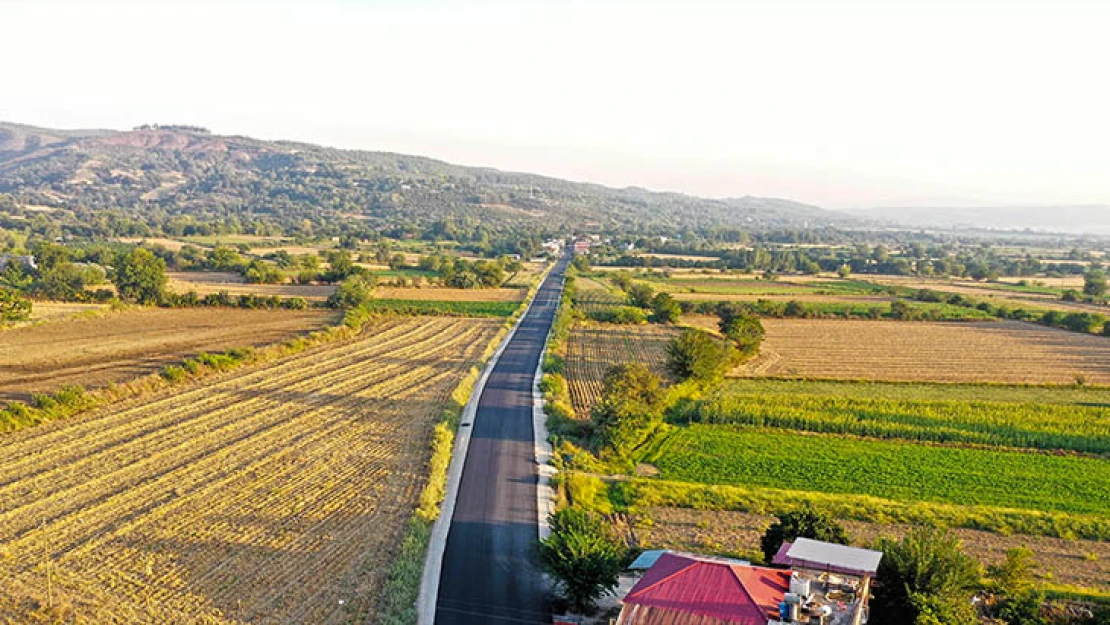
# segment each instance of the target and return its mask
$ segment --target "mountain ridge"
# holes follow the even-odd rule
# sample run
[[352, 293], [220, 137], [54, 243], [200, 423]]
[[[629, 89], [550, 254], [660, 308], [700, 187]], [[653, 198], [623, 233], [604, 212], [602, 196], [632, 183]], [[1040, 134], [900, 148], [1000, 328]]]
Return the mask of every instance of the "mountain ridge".
[[595, 229], [614, 227], [646, 232], [729, 227], [755, 230], [830, 225], [846, 220], [838, 213], [790, 200], [745, 196], [720, 200], [630, 186], [620, 189], [590, 182], [576, 182], [538, 174], [453, 164], [430, 157], [361, 150], [348, 150], [294, 141], [268, 141], [237, 135], [218, 135], [194, 126], [142, 126], [129, 131], [95, 130], [57, 130], [0, 121], [0, 192], [24, 197], [32, 203], [69, 208], [116, 209], [139, 213], [146, 211], [203, 218], [239, 213], [276, 216], [282, 219], [324, 218], [330, 215], [356, 215], [380, 227], [451, 219], [496, 221], [501, 226]]

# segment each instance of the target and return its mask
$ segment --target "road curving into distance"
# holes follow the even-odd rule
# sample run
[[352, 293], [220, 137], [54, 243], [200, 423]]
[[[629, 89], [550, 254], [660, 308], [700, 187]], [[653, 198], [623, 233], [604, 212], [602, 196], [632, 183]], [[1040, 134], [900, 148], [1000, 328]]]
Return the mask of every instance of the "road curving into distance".
[[559, 300], [568, 259], [561, 259], [535, 294], [534, 302], [494, 366], [480, 396], [444, 552], [434, 622], [440, 625], [502, 624], [551, 624], [547, 590], [535, 559], [538, 531], [537, 492], [538, 476], [533, 435], [533, 380]]

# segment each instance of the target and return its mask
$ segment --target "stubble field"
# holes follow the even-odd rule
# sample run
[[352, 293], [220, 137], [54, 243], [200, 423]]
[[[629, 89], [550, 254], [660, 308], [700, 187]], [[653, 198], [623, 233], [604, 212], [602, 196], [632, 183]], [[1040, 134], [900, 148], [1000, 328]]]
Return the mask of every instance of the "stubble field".
[[0, 577], [0, 622], [53, 621], [163, 623], [207, 622], [330, 623], [373, 616], [385, 572], [426, 479], [431, 433], [456, 385], [479, 359], [502, 323], [493, 319], [407, 318], [383, 321], [350, 342], [310, 350], [267, 366], [223, 375], [207, 383], [2, 436], [0, 448]]
[[302, 311], [192, 308], [188, 309], [137, 309], [88, 318], [76, 318], [4, 331], [0, 344], [0, 402], [28, 399], [31, 393], [47, 393], [72, 384], [90, 388], [121, 382], [152, 373], [189, 355], [280, 342], [323, 327], [336, 321], [340, 315], [336, 311], [314, 310]]
[[571, 332], [567, 345], [567, 376], [572, 405], [579, 416], [586, 416], [601, 395], [604, 375], [609, 368], [615, 365], [629, 363], [643, 363], [662, 376], [667, 376], [664, 366], [666, 344], [681, 331], [673, 326], [648, 325], [634, 326], [615, 326], [606, 324], [598, 327], [575, 327]]
[[767, 333], [758, 357], [732, 373], [738, 376], [760, 376], [949, 382], [1048, 383], [1064, 384], [1076, 382], [1077, 378], [1092, 384], [1110, 384], [1110, 340], [1104, 337], [1075, 333], [1019, 322], [938, 323], [809, 319], [762, 319]]

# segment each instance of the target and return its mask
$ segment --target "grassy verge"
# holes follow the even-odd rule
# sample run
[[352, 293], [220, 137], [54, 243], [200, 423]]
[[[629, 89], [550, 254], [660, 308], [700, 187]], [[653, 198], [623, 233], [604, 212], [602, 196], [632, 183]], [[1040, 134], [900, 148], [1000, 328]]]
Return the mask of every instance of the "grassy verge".
[[[472, 394], [482, 369], [520, 317], [524, 314], [547, 273], [540, 273], [522, 302], [510, 303], [514, 308], [500, 331], [489, 343], [479, 365], [473, 367], [452, 394], [450, 401], [434, 431], [428, 468], [429, 476], [428, 481], [421, 493], [419, 506], [410, 518], [400, 551], [390, 567], [376, 621], [388, 625], [412, 625], [417, 622], [416, 604], [419, 594], [422, 575], [433, 524], [439, 516], [446, 491], [449, 467], [460, 417]], [[360, 620], [364, 615], [355, 615], [352, 621]]]

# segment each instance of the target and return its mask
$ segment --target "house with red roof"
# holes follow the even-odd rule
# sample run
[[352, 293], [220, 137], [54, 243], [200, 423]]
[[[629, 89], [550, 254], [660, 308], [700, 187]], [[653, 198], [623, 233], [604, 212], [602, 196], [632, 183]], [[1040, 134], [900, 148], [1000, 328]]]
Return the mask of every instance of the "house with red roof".
[[738, 561], [676, 553], [663, 553], [625, 597], [616, 625], [716, 625], [720, 624], [763, 625], [779, 618], [780, 606], [790, 588], [791, 571], [752, 566]]

